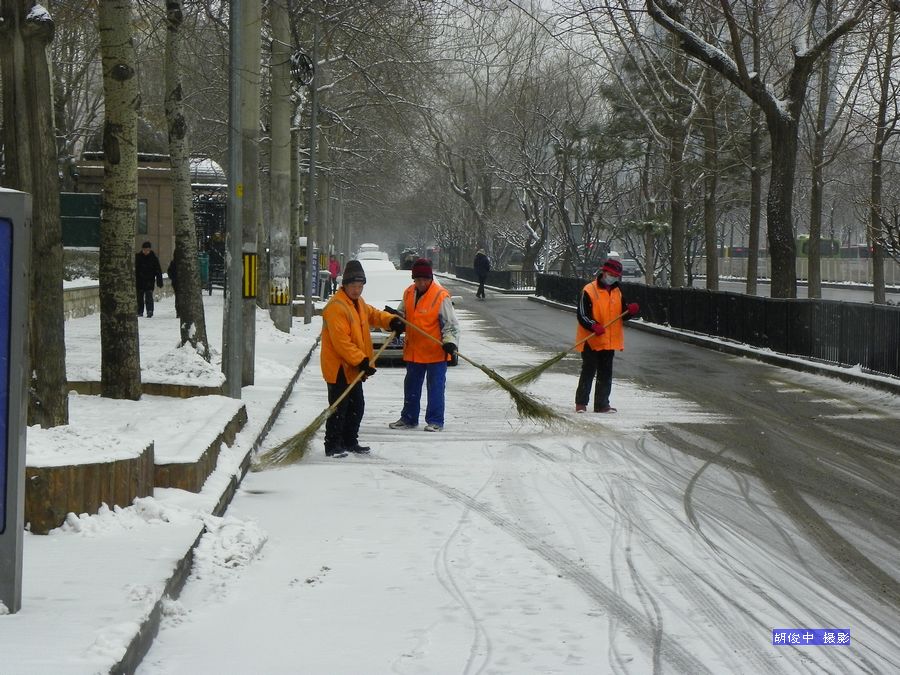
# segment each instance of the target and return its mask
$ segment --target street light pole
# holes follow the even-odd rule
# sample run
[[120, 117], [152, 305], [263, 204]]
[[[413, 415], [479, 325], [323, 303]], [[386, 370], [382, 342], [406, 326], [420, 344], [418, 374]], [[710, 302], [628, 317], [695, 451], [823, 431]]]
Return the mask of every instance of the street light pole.
[[314, 36], [312, 52], [312, 77], [310, 83], [311, 103], [311, 113], [309, 139], [309, 178], [307, 203], [307, 274], [306, 293], [304, 305], [304, 324], [311, 323], [313, 315], [313, 288], [317, 281], [316, 267], [313, 263], [314, 247], [314, 234], [316, 230], [316, 177], [317, 109], [318, 105], [317, 94], [317, 64], [319, 33], [318, 20], [314, 24]]
[[241, 112], [241, 79], [239, 71], [242, 41], [241, 0], [231, 0], [229, 16], [230, 27], [229, 89], [228, 172], [228, 193], [226, 217], [227, 244], [226, 253], [226, 297], [223, 332], [223, 369], [226, 379], [227, 396], [241, 399], [243, 357], [242, 298], [242, 204], [243, 194]]

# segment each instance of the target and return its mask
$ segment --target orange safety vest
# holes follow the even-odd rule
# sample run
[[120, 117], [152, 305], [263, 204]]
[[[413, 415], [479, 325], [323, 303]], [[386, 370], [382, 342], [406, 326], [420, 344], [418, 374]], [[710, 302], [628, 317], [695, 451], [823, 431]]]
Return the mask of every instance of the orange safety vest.
[[387, 330], [393, 315], [369, 306], [360, 298], [355, 306], [343, 288], [339, 288], [323, 309], [323, 326], [321, 334], [321, 345], [320, 364], [323, 377], [328, 383], [335, 384], [337, 380], [339, 369], [343, 368], [345, 378], [348, 383], [354, 379], [359, 372], [356, 366], [365, 357], [372, 359], [374, 355], [369, 326], [377, 326]]
[[405, 336], [403, 356], [405, 361], [417, 363], [436, 363], [451, 358], [443, 351], [442, 344], [443, 340], [440, 322], [440, 310], [444, 299], [450, 297], [448, 291], [434, 281], [416, 303], [415, 284], [409, 286], [404, 293], [403, 303], [406, 320], [437, 339], [437, 342], [423, 335], [414, 328], [408, 327]]
[[[583, 291], [588, 294], [591, 300], [594, 320], [605, 326], [622, 313], [623, 307], [621, 291], [618, 286], [608, 289], [602, 288], [595, 280], [584, 286]], [[591, 337], [587, 342], [593, 351], [610, 350], [624, 350], [624, 336], [623, 321], [619, 320], [606, 327], [604, 335]], [[586, 337], [593, 335], [593, 332], [583, 327], [580, 322], [576, 322], [577, 330], [576, 335], [577, 351], [582, 352], [585, 346], [581, 341]]]

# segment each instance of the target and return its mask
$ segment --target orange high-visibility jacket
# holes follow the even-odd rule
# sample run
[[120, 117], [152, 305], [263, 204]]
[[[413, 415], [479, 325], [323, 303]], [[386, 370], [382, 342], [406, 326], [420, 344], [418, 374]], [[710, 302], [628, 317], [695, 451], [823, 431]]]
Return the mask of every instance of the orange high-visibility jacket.
[[447, 290], [434, 281], [416, 303], [416, 290], [414, 284], [408, 287], [404, 293], [403, 302], [403, 310], [407, 321], [417, 326], [436, 339], [437, 343], [413, 328], [408, 328], [405, 337], [403, 357], [405, 361], [417, 363], [436, 363], [451, 358], [442, 349], [442, 328], [440, 320], [440, 312], [443, 301], [450, 296]]
[[[623, 302], [620, 288], [616, 285], [611, 288], [602, 288], [595, 280], [584, 286], [583, 293], [587, 293], [591, 301], [594, 320], [605, 326], [623, 312]], [[624, 350], [624, 335], [623, 322], [619, 320], [609, 325], [603, 335], [590, 338], [587, 342], [593, 351], [610, 350]], [[584, 351], [584, 344], [580, 341], [593, 333], [576, 321], [577, 330], [576, 335], [577, 351]]]
[[358, 373], [357, 366], [365, 356], [372, 360], [374, 353], [370, 333], [370, 327], [378, 327], [387, 330], [394, 315], [367, 305], [361, 297], [355, 304], [340, 287], [326, 305], [322, 313], [323, 325], [321, 336], [321, 347], [320, 364], [323, 377], [328, 383], [334, 384], [337, 380], [339, 369], [343, 368], [345, 378], [348, 383], [354, 379]]

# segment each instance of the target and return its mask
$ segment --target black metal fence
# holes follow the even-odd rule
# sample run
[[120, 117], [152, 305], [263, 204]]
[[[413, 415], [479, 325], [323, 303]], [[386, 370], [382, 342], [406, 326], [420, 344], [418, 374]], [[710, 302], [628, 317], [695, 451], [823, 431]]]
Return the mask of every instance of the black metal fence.
[[[518, 291], [535, 290], [537, 273], [533, 271], [509, 270], [495, 271], [490, 271], [486, 280], [486, 285], [504, 289]], [[473, 282], [479, 282], [473, 267], [456, 266], [455, 271], [457, 278]]]
[[[859, 366], [867, 372], [900, 377], [900, 307], [824, 300], [763, 298], [736, 293], [689, 288], [658, 288], [636, 283], [621, 283], [626, 300], [638, 302], [641, 307], [641, 317], [647, 321], [772, 350], [776, 352], [846, 366]], [[586, 281], [540, 274], [537, 281], [536, 295], [567, 304], [575, 304]]]

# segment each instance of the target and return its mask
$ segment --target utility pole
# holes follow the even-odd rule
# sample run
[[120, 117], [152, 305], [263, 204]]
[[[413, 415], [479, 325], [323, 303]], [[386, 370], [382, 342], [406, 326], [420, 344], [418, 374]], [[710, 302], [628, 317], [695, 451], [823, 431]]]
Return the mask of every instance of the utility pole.
[[230, 4], [229, 112], [228, 188], [226, 228], [227, 239], [226, 256], [226, 299], [223, 332], [223, 370], [226, 377], [227, 396], [241, 399], [242, 377], [243, 336], [242, 323], [242, 209], [243, 193], [241, 111], [241, 80], [239, 69], [241, 54], [242, 35], [241, 0], [232, 0]]
[[312, 76], [310, 84], [311, 101], [311, 114], [309, 138], [309, 179], [307, 203], [307, 276], [306, 293], [304, 305], [304, 324], [312, 323], [313, 311], [313, 288], [317, 286], [317, 267], [314, 263], [314, 234], [316, 230], [316, 159], [317, 133], [316, 135], [318, 105], [317, 94], [317, 65], [319, 34], [319, 25], [317, 19], [314, 25], [314, 37], [312, 53]]

